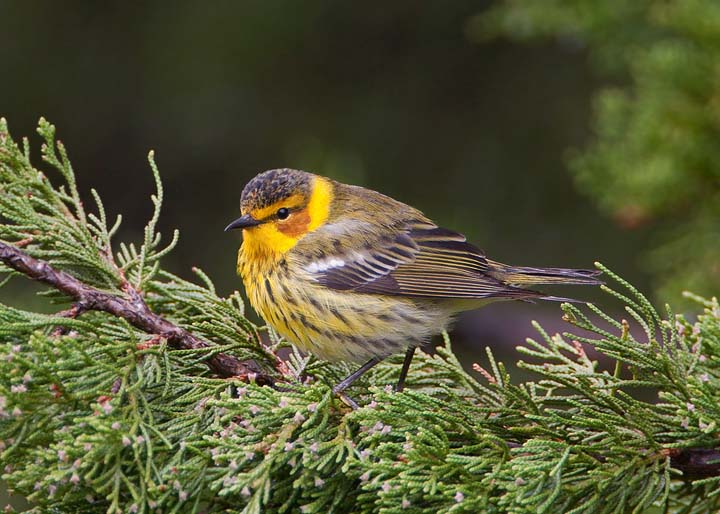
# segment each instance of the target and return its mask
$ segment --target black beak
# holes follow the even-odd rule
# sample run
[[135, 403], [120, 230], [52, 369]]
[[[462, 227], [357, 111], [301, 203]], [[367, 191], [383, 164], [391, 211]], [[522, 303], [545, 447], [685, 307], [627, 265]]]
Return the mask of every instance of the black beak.
[[261, 222], [252, 217], [250, 214], [246, 214], [241, 217], [235, 220], [228, 225], [224, 230], [226, 232], [233, 229], [243, 229], [259, 225]]

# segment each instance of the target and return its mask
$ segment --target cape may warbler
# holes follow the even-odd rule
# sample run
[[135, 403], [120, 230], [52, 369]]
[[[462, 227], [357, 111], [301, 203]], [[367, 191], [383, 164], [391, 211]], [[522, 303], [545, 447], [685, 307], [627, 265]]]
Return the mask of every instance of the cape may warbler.
[[416, 209], [377, 192], [294, 169], [275, 169], [258, 174], [244, 188], [240, 202], [241, 216], [225, 229], [243, 229], [243, 240], [238, 257], [238, 271], [244, 282], [251, 305], [277, 332], [300, 348], [323, 359], [364, 363], [357, 371], [335, 386], [334, 391], [339, 394], [363, 373], [389, 355], [407, 350], [397, 389], [401, 391], [415, 348], [446, 328], [456, 314], [498, 300], [560, 299], [523, 287], [530, 284], [598, 284], [597, 271], [509, 266], [491, 260], [461, 234], [438, 226]]

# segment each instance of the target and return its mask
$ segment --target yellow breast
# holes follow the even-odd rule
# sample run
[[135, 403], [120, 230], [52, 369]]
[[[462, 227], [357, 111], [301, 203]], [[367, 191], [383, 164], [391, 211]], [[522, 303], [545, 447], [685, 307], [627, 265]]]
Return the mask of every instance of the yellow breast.
[[253, 263], [241, 263], [241, 268], [249, 300], [256, 312], [286, 340], [324, 360], [339, 361], [365, 362], [372, 357], [384, 357], [404, 350], [411, 345], [419, 345], [446, 327], [450, 319], [451, 313], [431, 303], [427, 304], [400, 297], [362, 294], [328, 289], [303, 276], [303, 271], [289, 269], [287, 264], [278, 264], [276, 268], [259, 273], [252, 271]]

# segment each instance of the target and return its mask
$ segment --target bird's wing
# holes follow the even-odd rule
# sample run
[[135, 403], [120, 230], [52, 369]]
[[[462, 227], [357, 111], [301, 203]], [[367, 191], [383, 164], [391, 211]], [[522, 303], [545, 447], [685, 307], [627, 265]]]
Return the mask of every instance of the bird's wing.
[[496, 297], [513, 298], [530, 298], [540, 296], [540, 293], [511, 286], [487, 274], [488, 263], [482, 251], [468, 242], [463, 235], [421, 220], [406, 222], [398, 226], [375, 231], [385, 235], [375, 236], [369, 230], [353, 240], [363, 240], [363, 245], [335, 245], [331, 257], [326, 254], [309, 262], [305, 268], [321, 285], [338, 290], [350, 290], [361, 293], [393, 295], [432, 298], [453, 298], [476, 299]]

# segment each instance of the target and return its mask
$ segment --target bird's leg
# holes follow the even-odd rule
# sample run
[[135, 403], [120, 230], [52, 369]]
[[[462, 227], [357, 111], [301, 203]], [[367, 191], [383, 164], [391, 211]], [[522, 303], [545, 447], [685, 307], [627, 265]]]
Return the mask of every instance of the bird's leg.
[[359, 378], [363, 374], [381, 361], [381, 358], [373, 357], [359, 368], [333, 387], [333, 392], [336, 394], [342, 393], [346, 389]]
[[401, 370], [399, 379], [395, 388], [395, 392], [402, 392], [404, 388], [405, 381], [411, 363], [413, 359], [414, 354], [416, 347], [411, 345], [407, 350]]

